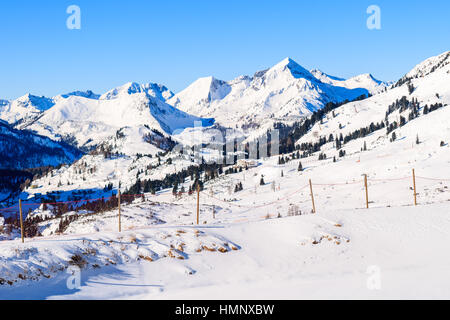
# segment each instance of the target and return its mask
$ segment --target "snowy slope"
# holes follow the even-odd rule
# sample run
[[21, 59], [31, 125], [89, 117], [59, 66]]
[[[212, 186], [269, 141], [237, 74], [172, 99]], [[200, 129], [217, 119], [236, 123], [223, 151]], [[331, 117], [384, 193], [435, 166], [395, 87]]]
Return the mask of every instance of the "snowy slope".
[[[242, 125], [255, 123], [259, 124], [268, 119], [282, 119], [305, 116], [322, 107], [329, 101], [338, 102], [348, 99], [353, 99], [369, 92], [363, 87], [358, 87], [356, 83], [348, 88], [327, 83], [323, 83], [308, 71], [291, 59], [287, 58], [268, 70], [257, 72], [253, 77], [241, 76], [229, 82], [218, 80], [212, 77], [199, 79], [184, 90], [173, 97], [168, 102], [183, 111], [203, 117], [213, 117], [222, 125], [235, 128], [237, 122]], [[365, 81], [360, 84], [365, 85]]]
[[[328, 137], [331, 133], [336, 139], [341, 133], [345, 136], [363, 127], [369, 126], [372, 122], [377, 123], [387, 120], [391, 123], [395, 122], [400, 123], [400, 117], [408, 118], [410, 110], [406, 110], [401, 114], [399, 109], [386, 116], [388, 107], [405, 96], [408, 101], [417, 100], [420, 107], [419, 117], [409, 122], [395, 131], [399, 139], [406, 138], [415, 141], [418, 134], [420, 141], [429, 138], [437, 144], [441, 141], [447, 141], [447, 134], [449, 130], [448, 120], [450, 116], [448, 108], [450, 101], [450, 88], [448, 84], [450, 80], [450, 64], [446, 64], [441, 58], [431, 58], [419, 64], [402, 79], [411, 79], [410, 84], [415, 88], [411, 95], [408, 86], [408, 82], [389, 90], [362, 101], [353, 102], [340, 107], [334, 111], [335, 117], [329, 114], [323, 124], [318, 123], [297, 143], [315, 142], [321, 137]], [[367, 138], [354, 141], [343, 147], [355, 151], [360, 149], [365, 139], [371, 147], [389, 144], [389, 138], [386, 134], [386, 128], [375, 132]], [[424, 105], [433, 105], [438, 103], [445, 107], [429, 114], [424, 116]], [[333, 142], [323, 147], [324, 152], [334, 148]], [[329, 157], [337, 154], [337, 150], [326, 152]], [[450, 62], [450, 55], [445, 54], [438, 57], [446, 57]]]
[[448, 51], [436, 56], [428, 59], [419, 64], [414, 68], [407, 74], [401, 79], [408, 78], [422, 78], [436, 71], [437, 70], [444, 69], [448, 71], [448, 66], [450, 63], [450, 51]]
[[32, 168], [51, 165], [56, 166], [62, 163], [71, 163], [81, 156], [81, 152], [74, 148], [64, 143], [60, 143], [43, 136], [40, 136], [28, 131], [14, 129], [3, 122], [0, 122], [0, 169], [17, 169]]

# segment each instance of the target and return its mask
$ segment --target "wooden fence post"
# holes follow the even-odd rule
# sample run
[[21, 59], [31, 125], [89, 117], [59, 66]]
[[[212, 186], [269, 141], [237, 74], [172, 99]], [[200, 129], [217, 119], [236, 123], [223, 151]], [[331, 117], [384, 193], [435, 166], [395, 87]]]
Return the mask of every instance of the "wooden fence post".
[[416, 184], [415, 169], [412, 169], [413, 179], [414, 195], [414, 205], [417, 206], [417, 195]]
[[21, 240], [23, 244], [24, 242], [24, 228], [23, 221], [22, 204], [22, 200], [19, 199], [19, 205], [20, 219], [21, 235]]
[[369, 209], [369, 203], [368, 186], [368, 178], [366, 173], [364, 176], [365, 191], [366, 199], [366, 208]]
[[118, 216], [119, 232], [123, 231], [122, 230], [121, 221], [121, 192], [119, 189], [118, 194]]
[[314, 197], [312, 185], [312, 183], [311, 179], [309, 179], [310, 189], [311, 201], [312, 199], [313, 212], [315, 215], [316, 211], [315, 202]]
[[200, 184], [198, 180], [197, 183], [197, 225], [199, 225], [200, 224], [199, 219], [199, 213], [200, 207], [199, 209], [200, 201]]

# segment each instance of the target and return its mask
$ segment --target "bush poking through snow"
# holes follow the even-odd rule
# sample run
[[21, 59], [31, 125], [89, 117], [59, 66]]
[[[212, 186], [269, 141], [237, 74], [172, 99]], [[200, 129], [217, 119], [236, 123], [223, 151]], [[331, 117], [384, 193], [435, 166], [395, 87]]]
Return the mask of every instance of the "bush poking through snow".
[[69, 265], [73, 265], [78, 267], [81, 269], [82, 269], [87, 265], [87, 261], [80, 255], [78, 254], [76, 254], [72, 256], [70, 262], [69, 260]]

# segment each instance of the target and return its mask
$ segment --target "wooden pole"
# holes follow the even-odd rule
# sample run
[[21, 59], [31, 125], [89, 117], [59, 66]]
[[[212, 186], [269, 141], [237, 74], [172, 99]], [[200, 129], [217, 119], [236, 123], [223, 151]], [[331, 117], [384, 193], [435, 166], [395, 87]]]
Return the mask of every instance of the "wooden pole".
[[416, 184], [415, 169], [412, 169], [413, 179], [414, 195], [414, 205], [417, 206], [417, 193]]
[[19, 205], [20, 219], [21, 235], [21, 240], [23, 244], [24, 242], [24, 228], [23, 221], [22, 204], [22, 200], [19, 199]]
[[199, 211], [200, 207], [199, 209], [200, 201], [200, 185], [198, 180], [197, 185], [197, 225], [199, 225], [200, 224], [199, 219]]
[[121, 221], [121, 192], [119, 189], [118, 194], [118, 220], [119, 232], [123, 231], [122, 230]]
[[316, 212], [315, 202], [314, 197], [312, 185], [312, 182], [310, 178], [309, 182], [310, 186], [310, 193], [312, 202], [313, 210], [314, 215]]
[[369, 202], [368, 185], [368, 178], [366, 173], [364, 176], [365, 191], [366, 199], [366, 208], [369, 209]]

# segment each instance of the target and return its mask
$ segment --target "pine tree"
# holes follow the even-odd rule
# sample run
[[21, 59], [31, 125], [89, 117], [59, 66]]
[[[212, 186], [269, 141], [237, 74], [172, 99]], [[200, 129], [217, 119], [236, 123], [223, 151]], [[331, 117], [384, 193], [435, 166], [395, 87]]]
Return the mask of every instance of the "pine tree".
[[175, 183], [172, 190], [172, 194], [175, 195], [177, 194], [178, 189], [178, 185], [179, 184]]
[[394, 142], [395, 141], [397, 137], [395, 132], [393, 132], [392, 135], [391, 142]]
[[408, 89], [410, 96], [415, 90], [415, 88], [413, 84], [412, 83], [408, 83]]
[[264, 177], [262, 176], [260, 181], [260, 185], [263, 186], [265, 185]]

